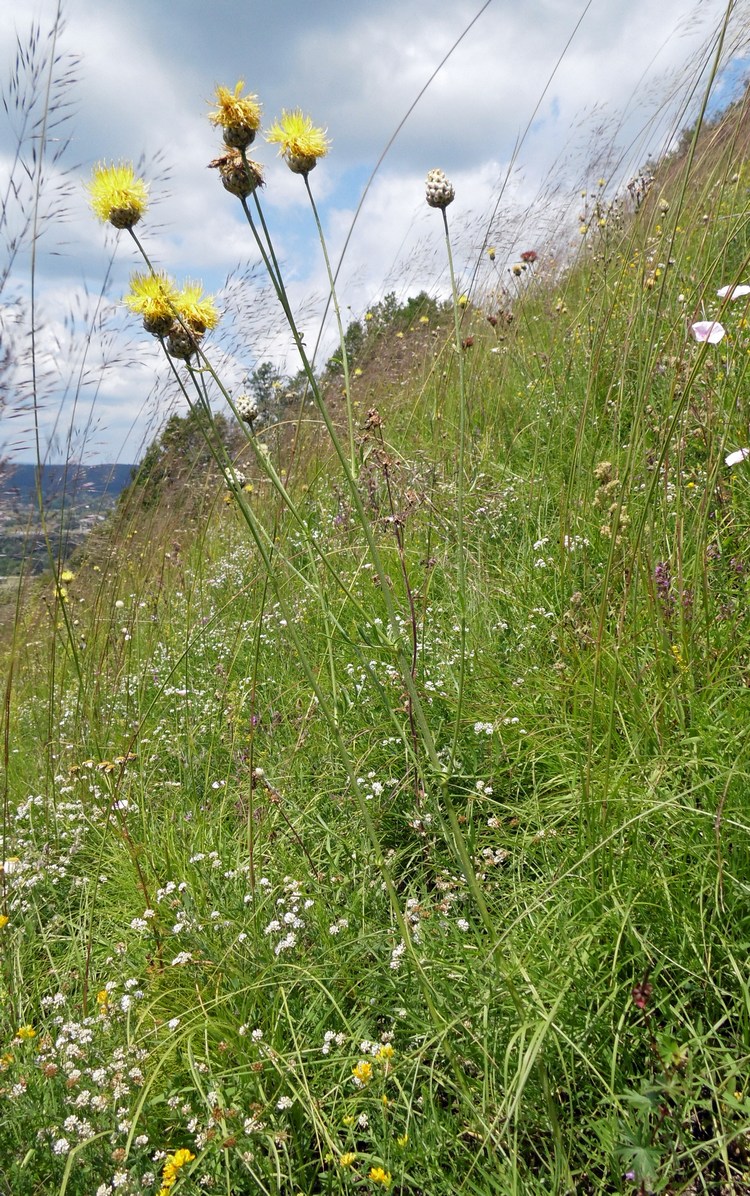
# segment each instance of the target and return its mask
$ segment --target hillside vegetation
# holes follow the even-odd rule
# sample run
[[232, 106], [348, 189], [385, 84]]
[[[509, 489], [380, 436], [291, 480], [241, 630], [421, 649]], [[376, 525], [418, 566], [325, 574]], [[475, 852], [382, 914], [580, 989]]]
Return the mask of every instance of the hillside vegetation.
[[[7, 643], [0, 952], [0, 1194], [55, 1193], [395, 1194], [750, 1193], [750, 689], [750, 472], [747, 371], [750, 360], [750, 167], [744, 157], [745, 101], [661, 166], [635, 202], [612, 201], [593, 179], [574, 263], [563, 271], [538, 244], [522, 270], [499, 273], [496, 293], [403, 313], [349, 335], [347, 366], [330, 362], [319, 405], [303, 385], [275, 423], [212, 418], [191, 389], [192, 425], [171, 424], [103, 535], [20, 605]], [[177, 363], [189, 387], [199, 372]]]

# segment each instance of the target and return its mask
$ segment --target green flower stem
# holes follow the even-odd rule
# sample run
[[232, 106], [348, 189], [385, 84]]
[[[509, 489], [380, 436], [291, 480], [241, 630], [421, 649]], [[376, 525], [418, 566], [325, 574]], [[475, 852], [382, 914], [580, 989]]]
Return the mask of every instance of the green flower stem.
[[[377, 573], [395, 643], [400, 643], [400, 631], [385, 569], [356, 483], [322, 395], [291, 309], [281, 276], [277, 272], [256, 226], [246, 201], [242, 200], [243, 209], [287, 320], [316, 404], [325, 424], [332, 444], [340, 462], [350, 496], [367, 543], [369, 554]], [[410, 663], [402, 649], [398, 651], [399, 669], [412, 703], [422, 742], [435, 773], [439, 776], [443, 771], [411, 671]], [[253, 195], [262, 221], [262, 216], [257, 194]], [[268, 235], [264, 220], [264, 232]]]
[[465, 684], [466, 664], [466, 583], [465, 560], [464, 518], [465, 451], [466, 447], [466, 397], [464, 367], [459, 318], [458, 296], [446, 208], [442, 208], [447, 256], [449, 267], [453, 304], [455, 348], [458, 364], [459, 392], [459, 440], [457, 514], [457, 572], [460, 628], [459, 633], [459, 684], [450, 761], [451, 771], [455, 760], [460, 732]]
[[304, 180], [316, 225], [328, 277], [329, 291], [333, 303], [339, 336], [341, 352], [348, 427], [351, 475], [356, 476], [356, 464], [353, 413], [349, 364], [339, 303], [335, 286], [335, 281], [329, 258], [325, 237], [319, 215], [309, 183], [309, 174], [304, 174]]

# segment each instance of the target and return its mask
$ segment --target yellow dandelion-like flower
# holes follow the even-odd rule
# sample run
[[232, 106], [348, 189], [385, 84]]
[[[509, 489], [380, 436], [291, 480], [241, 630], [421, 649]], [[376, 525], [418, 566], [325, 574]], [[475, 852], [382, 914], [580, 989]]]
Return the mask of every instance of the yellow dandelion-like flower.
[[215, 327], [219, 320], [219, 314], [213, 299], [209, 296], [204, 296], [201, 284], [196, 282], [188, 281], [176, 297], [175, 304], [178, 314], [196, 335], [200, 335], [206, 331]]
[[91, 179], [87, 186], [93, 212], [104, 223], [111, 223], [116, 229], [131, 229], [140, 219], [146, 210], [148, 195], [147, 184], [136, 176], [133, 165], [126, 163], [108, 165], [101, 163], [94, 168]]
[[368, 1083], [372, 1076], [372, 1064], [368, 1061], [364, 1060], [360, 1060], [352, 1070], [352, 1074], [356, 1082], [360, 1085], [364, 1085]]
[[279, 143], [280, 152], [293, 172], [305, 175], [316, 166], [317, 160], [328, 153], [329, 145], [325, 130], [314, 126], [310, 117], [304, 115], [300, 108], [289, 112], [283, 109], [281, 118], [270, 127], [266, 134], [266, 140], [270, 143]]
[[127, 307], [136, 314], [142, 316], [144, 328], [154, 336], [163, 336], [167, 334], [175, 318], [176, 305], [179, 293], [175, 284], [165, 273], [144, 273], [136, 272], [131, 276], [129, 292], [123, 297]]
[[390, 1185], [391, 1181], [391, 1173], [380, 1167], [372, 1166], [367, 1177], [373, 1182], [378, 1183], [386, 1187]]
[[241, 93], [244, 86], [244, 80], [239, 80], [233, 92], [222, 86], [216, 86], [215, 93], [216, 110], [209, 113], [209, 119], [213, 125], [222, 127], [225, 144], [233, 148], [241, 150], [247, 148], [253, 141], [261, 122], [261, 107], [255, 94], [249, 94], [243, 97]]
[[36, 1030], [30, 1025], [23, 1025], [17, 1030], [15, 1037], [21, 1040], [32, 1040], [36, 1035]]

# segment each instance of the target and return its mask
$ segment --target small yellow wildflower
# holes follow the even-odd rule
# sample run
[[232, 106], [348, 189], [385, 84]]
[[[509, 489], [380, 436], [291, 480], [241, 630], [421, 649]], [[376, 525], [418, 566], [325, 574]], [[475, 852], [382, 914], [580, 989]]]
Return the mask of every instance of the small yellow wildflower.
[[241, 93], [244, 86], [244, 80], [239, 80], [233, 92], [222, 86], [216, 86], [215, 93], [216, 111], [209, 112], [209, 119], [213, 125], [222, 127], [225, 145], [240, 150], [246, 149], [253, 141], [261, 122], [261, 107], [255, 94], [249, 94], [243, 97]]
[[422, 325], [426, 325], [429, 324], [429, 317], [425, 315], [422, 315], [419, 319], [419, 323]]
[[372, 321], [373, 317], [373, 313], [371, 311], [367, 311], [365, 314], [365, 321], [369, 322]]
[[408, 1142], [408, 1134], [404, 1133], [403, 1135], [398, 1136], [396, 1140], [398, 1146], [402, 1148], [406, 1146]]
[[367, 1177], [373, 1182], [381, 1184], [386, 1187], [390, 1185], [391, 1179], [391, 1173], [386, 1171], [383, 1167], [372, 1167]]
[[283, 109], [281, 118], [273, 124], [266, 134], [266, 140], [270, 143], [279, 143], [280, 152], [292, 171], [306, 176], [316, 165], [319, 158], [326, 156], [329, 149], [329, 142], [325, 135], [326, 130], [315, 127], [309, 117], [304, 115], [299, 108], [289, 112]]
[[144, 328], [154, 336], [165, 336], [175, 319], [175, 308], [178, 292], [175, 283], [164, 273], [147, 273], [135, 272], [130, 278], [130, 290], [124, 297], [124, 303], [135, 314], [142, 316]]
[[343, 1152], [339, 1159], [339, 1165], [344, 1168], [349, 1167], [353, 1164], [357, 1157], [355, 1152]]
[[389, 1042], [379, 1047], [376, 1057], [378, 1061], [384, 1061], [392, 1059], [394, 1057], [395, 1051], [393, 1047]]
[[345, 1115], [342, 1119], [343, 1124], [348, 1127], [350, 1127], [354, 1124], [355, 1120], [354, 1115]]
[[371, 1062], [361, 1059], [353, 1069], [352, 1074], [356, 1082], [361, 1085], [368, 1083], [372, 1077], [373, 1068]]
[[66, 569], [61, 572], [60, 576], [60, 580], [65, 583], [73, 582], [75, 576], [74, 572], [69, 569]]
[[458, 306], [461, 308], [467, 308], [469, 300], [467, 294], [461, 294], [458, 299]]
[[124, 163], [108, 166], [104, 163], [100, 163], [94, 169], [91, 180], [88, 185], [91, 207], [97, 217], [104, 223], [110, 223], [117, 229], [130, 229], [138, 222], [146, 210], [148, 194], [145, 182], [137, 177], [131, 164]]
[[182, 1148], [171, 1155], [168, 1155], [163, 1168], [162, 1179], [162, 1190], [172, 1188], [179, 1177], [179, 1173], [182, 1167], [194, 1160], [196, 1156], [187, 1149]]
[[491, 261], [494, 261], [496, 256], [496, 251], [494, 247], [489, 247], [487, 251], [488, 257]]
[[0, 915], [0, 929], [3, 929], [9, 922], [9, 917], [6, 915]]
[[16, 1038], [23, 1040], [32, 1040], [36, 1035], [36, 1030], [30, 1025], [25, 1025], [20, 1027], [16, 1032]]
[[354, 377], [361, 377], [363, 373], [362, 369], [358, 367], [354, 369]]
[[11, 1052], [5, 1052], [0, 1058], [0, 1072], [6, 1071], [11, 1065], [13, 1061], [13, 1056]]

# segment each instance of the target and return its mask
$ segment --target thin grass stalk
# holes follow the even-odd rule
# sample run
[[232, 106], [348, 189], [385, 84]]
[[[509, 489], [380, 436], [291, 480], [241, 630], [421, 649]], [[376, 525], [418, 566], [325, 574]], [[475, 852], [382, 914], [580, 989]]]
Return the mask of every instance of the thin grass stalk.
[[350, 456], [350, 468], [353, 478], [357, 474], [354, 435], [354, 424], [348, 355], [340, 309], [335, 284], [335, 280], [328, 253], [326, 240], [309, 181], [309, 174], [305, 173], [303, 177], [315, 221], [328, 278], [329, 292], [333, 304], [339, 337], [344, 383], [344, 390], [346, 406]]

